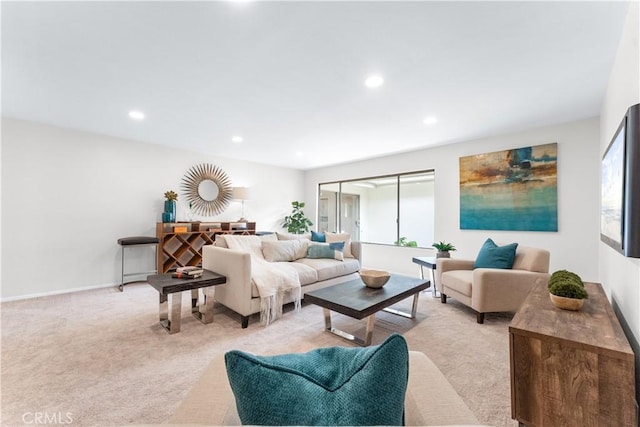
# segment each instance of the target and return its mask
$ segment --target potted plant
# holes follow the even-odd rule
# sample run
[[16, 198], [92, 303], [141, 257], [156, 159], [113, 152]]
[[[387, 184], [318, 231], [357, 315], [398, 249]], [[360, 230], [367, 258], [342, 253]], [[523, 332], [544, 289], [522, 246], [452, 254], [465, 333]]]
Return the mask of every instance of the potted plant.
[[398, 246], [413, 247], [417, 247], [418, 245], [416, 241], [410, 241], [405, 237], [399, 237], [401, 238], [394, 242], [394, 244]]
[[164, 210], [162, 216], [162, 221], [166, 223], [169, 222], [174, 222], [176, 219], [176, 202], [179, 196], [174, 191], [170, 190], [164, 193], [165, 200], [164, 205]]
[[580, 310], [584, 304], [584, 300], [588, 298], [588, 294], [584, 287], [582, 279], [575, 273], [565, 270], [560, 270], [553, 273], [550, 278], [548, 285], [551, 300], [554, 305], [559, 308], [569, 310]]
[[447, 243], [443, 241], [437, 243], [433, 243], [432, 246], [437, 249], [438, 253], [437, 251], [436, 257], [439, 258], [450, 258], [450, 253], [451, 251], [455, 251], [457, 249], [451, 243]]
[[291, 203], [292, 205], [292, 214], [285, 217], [282, 226], [287, 229], [289, 233], [297, 234], [301, 234], [309, 231], [309, 227], [313, 225], [313, 224], [305, 215], [302, 209], [304, 208], [305, 204], [304, 202], [295, 201]]

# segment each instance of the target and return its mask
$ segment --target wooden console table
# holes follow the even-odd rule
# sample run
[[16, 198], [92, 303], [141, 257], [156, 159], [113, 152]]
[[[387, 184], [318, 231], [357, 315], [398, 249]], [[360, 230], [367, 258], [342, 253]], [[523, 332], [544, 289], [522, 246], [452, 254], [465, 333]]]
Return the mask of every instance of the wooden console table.
[[187, 222], [167, 223], [157, 222], [156, 227], [156, 235], [160, 240], [157, 252], [157, 274], [167, 273], [183, 266], [200, 266], [202, 262], [202, 246], [214, 243], [216, 235], [221, 234], [252, 235], [256, 233], [256, 222], [243, 223], [239, 222]]
[[584, 283], [589, 295], [581, 311], [570, 311], [559, 309], [552, 305], [545, 284], [533, 289], [510, 324], [511, 401], [512, 417], [524, 426], [637, 426], [637, 408], [635, 396], [634, 354], [600, 284]]

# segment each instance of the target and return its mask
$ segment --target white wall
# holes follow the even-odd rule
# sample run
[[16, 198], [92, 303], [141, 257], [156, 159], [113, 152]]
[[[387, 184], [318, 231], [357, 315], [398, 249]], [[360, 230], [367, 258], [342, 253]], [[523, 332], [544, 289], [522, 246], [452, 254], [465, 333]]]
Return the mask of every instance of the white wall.
[[[603, 154], [627, 109], [631, 106], [640, 102], [640, 48], [639, 43], [640, 23], [640, 2], [631, 2], [617, 54], [602, 108], [600, 120], [600, 153]], [[621, 313], [626, 323], [635, 337], [636, 343], [640, 340], [640, 259], [626, 258], [603, 243], [599, 243], [599, 252], [600, 279], [617, 311]]]
[[[116, 242], [119, 237], [142, 235], [155, 235], [155, 223], [161, 220], [164, 192], [171, 189], [179, 193], [182, 178], [189, 168], [200, 163], [212, 163], [225, 171], [234, 186], [251, 186], [251, 200], [245, 203], [245, 216], [251, 221], [256, 221], [258, 230], [279, 230], [282, 218], [291, 211], [290, 201], [303, 199], [303, 172], [296, 170], [216, 157], [144, 143], [10, 119], [2, 118], [2, 268], [1, 294], [3, 301], [17, 297], [60, 292], [116, 284], [120, 279], [120, 248]], [[129, 271], [139, 271], [153, 266], [153, 249], [128, 250]], [[241, 217], [241, 204], [232, 201], [226, 211], [213, 219], [224, 221], [234, 221]], [[185, 205], [180, 196], [178, 206], [178, 219], [184, 219]]]
[[[513, 134], [498, 136], [368, 160], [307, 171], [305, 175], [305, 199], [311, 212], [315, 212], [318, 183], [334, 180], [351, 179], [419, 170], [435, 169], [435, 241], [445, 240], [453, 243], [459, 250], [452, 255], [457, 258], [475, 258], [481, 245], [488, 236], [500, 243], [517, 242], [522, 245], [548, 248], [551, 252], [551, 270], [566, 269], [579, 273], [586, 281], [597, 281], [599, 277], [597, 261], [599, 241], [599, 176], [600, 160], [599, 123], [597, 118], [536, 129]], [[558, 232], [527, 232], [459, 230], [459, 157], [475, 154], [532, 145], [548, 144], [558, 142]], [[363, 265], [398, 272], [415, 272], [415, 267], [410, 264], [415, 252], [391, 246], [377, 246], [363, 249]]]

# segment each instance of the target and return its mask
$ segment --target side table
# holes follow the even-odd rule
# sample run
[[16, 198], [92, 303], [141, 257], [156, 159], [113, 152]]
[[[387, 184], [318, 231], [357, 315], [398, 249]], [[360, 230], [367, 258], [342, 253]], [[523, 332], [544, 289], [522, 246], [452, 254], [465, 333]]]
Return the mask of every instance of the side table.
[[439, 296], [437, 289], [437, 286], [435, 278], [435, 273], [437, 262], [437, 257], [413, 257], [412, 262], [420, 265], [421, 276], [424, 280], [424, 274], [423, 267], [429, 268], [431, 273], [431, 283], [433, 284], [432, 291], [432, 296], [435, 298]]
[[[214, 272], [204, 269], [203, 276], [192, 279], [173, 278], [171, 273], [151, 275], [147, 277], [147, 282], [159, 292], [159, 322], [171, 335], [180, 331], [181, 319], [182, 291], [191, 290], [192, 302], [192, 314], [203, 323], [206, 324], [213, 322], [214, 290], [214, 286], [226, 283], [226, 277]], [[171, 299], [171, 310], [168, 310], [168, 302], [169, 296]], [[200, 304], [199, 301], [200, 289], [202, 289], [202, 299]]]

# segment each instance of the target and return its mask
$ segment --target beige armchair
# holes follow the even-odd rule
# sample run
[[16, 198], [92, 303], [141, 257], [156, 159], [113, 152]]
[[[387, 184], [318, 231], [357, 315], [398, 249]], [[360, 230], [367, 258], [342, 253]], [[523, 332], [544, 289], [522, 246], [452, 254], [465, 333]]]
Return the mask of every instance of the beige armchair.
[[466, 260], [443, 258], [437, 259], [436, 278], [441, 290], [441, 302], [446, 303], [448, 297], [452, 297], [475, 310], [477, 314], [477, 323], [484, 323], [484, 313], [494, 312], [517, 311], [532, 288], [541, 283], [547, 284], [549, 279], [549, 265], [550, 253], [543, 249], [528, 247], [518, 246], [512, 269], [474, 268], [474, 260]]

